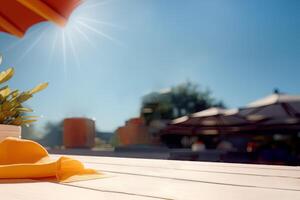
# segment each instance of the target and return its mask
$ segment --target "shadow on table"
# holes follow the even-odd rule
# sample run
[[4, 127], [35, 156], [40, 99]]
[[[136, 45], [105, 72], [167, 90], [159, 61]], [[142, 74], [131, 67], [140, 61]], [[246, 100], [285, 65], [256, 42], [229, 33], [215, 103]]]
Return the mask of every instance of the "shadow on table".
[[0, 184], [12, 184], [27, 183], [32, 183], [41, 182], [45, 182], [44, 180], [40, 180], [24, 179], [0, 179]]

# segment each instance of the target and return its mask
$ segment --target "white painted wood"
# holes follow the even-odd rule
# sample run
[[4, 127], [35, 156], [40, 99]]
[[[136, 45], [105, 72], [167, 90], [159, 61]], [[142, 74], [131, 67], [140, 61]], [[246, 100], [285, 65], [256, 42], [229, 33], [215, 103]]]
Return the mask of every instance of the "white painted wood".
[[[183, 164], [186, 166], [212, 166], [227, 167], [232, 168], [230, 167], [238, 168], [253, 169], [251, 168], [258, 169], [262, 169], [293, 170], [300, 171], [300, 167], [276, 165], [251, 164], [226, 163], [216, 162], [211, 162], [189, 161], [168, 160], [152, 159], [130, 158], [105, 157], [83, 156], [73, 155], [75, 156], [70, 156], [77, 159], [83, 160], [86, 162], [100, 162], [107, 161], [111, 163], [109, 164], [118, 163], [125, 163], [129, 165], [144, 164], [150, 164], [151, 166], [156, 165], [161, 166], [162, 162], [164, 164]], [[59, 157], [62, 155], [51, 155], [54, 157]]]
[[[3, 200], [122, 200], [132, 200], [153, 200], [154, 198], [149, 197], [130, 194], [117, 191], [106, 190], [102, 189], [96, 190], [64, 185], [60, 184], [44, 182], [33, 182], [29, 180], [29, 182], [19, 181], [19, 183], [4, 183], [5, 181], [0, 181], [0, 199]], [[7, 181], [10, 182], [17, 182], [15, 181]]]
[[238, 200], [242, 199], [247, 200], [264, 200], [268, 199], [277, 200], [300, 200], [300, 193], [296, 191], [287, 191], [250, 187], [244, 187], [215, 184], [210, 184], [198, 182], [184, 181], [146, 177], [128, 175], [118, 174], [114, 174], [113, 177], [100, 180], [95, 180], [84, 182], [69, 183], [73, 185], [95, 188], [100, 188], [110, 190], [115, 190], [125, 192], [130, 192], [138, 194], [149, 195], [159, 197], [163, 197], [168, 199], [193, 200], [201, 199], [208, 200]]
[[146, 167], [123, 166], [96, 164], [86, 164], [87, 167], [99, 170], [100, 171], [117, 173], [118, 174], [128, 174], [138, 176], [144, 176], [156, 178], [161, 177], [165, 179], [173, 179], [186, 180], [218, 184], [237, 185], [252, 187], [252, 186], [266, 188], [271, 188], [300, 190], [300, 179], [291, 177], [266, 176], [260, 175], [253, 175], [243, 174], [207, 172], [195, 171], [180, 170]]
[[289, 177], [300, 178], [300, 167], [283, 166], [267, 165], [240, 164], [223, 163], [211, 162], [204, 162], [182, 161], [165, 160], [149, 159], [123, 158], [107, 157], [101, 157], [79, 156], [71, 156], [77, 159], [89, 164], [107, 164], [119, 166], [149, 167], [158, 168], [181, 170], [199, 171], [218, 172], [248, 174], [270, 176], [278, 176]]
[[0, 199], [10, 200], [21, 199], [19, 200], [52, 199], [68, 199], [72, 200], [83, 199], [154, 199], [180, 199], [226, 200], [244, 199], [249, 200], [263, 200], [267, 199], [278, 200], [300, 200], [300, 167], [257, 165], [233, 164], [221, 163], [178, 161], [147, 159], [115, 158], [107, 157], [75, 156], [70, 156], [82, 161], [88, 167], [96, 169], [105, 173], [107, 178], [61, 184], [42, 182], [14, 183], [7, 183], [7, 181], [0, 181]]

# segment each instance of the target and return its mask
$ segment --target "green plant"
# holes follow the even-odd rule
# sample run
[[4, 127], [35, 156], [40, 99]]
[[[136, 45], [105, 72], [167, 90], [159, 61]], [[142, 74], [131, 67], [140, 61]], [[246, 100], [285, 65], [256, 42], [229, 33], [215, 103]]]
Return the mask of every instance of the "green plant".
[[[37, 120], [37, 116], [28, 116], [27, 113], [29, 112], [33, 112], [33, 110], [29, 108], [23, 107], [23, 103], [29, 99], [36, 93], [44, 89], [48, 86], [48, 83], [43, 83], [39, 85], [28, 91], [21, 92], [18, 90], [11, 90], [7, 85], [0, 88], [0, 124], [16, 125], [18, 126], [31, 123]], [[14, 68], [10, 68], [0, 73], [0, 85], [11, 79], [14, 74]], [[0, 66], [2, 62], [2, 57], [0, 54]]]

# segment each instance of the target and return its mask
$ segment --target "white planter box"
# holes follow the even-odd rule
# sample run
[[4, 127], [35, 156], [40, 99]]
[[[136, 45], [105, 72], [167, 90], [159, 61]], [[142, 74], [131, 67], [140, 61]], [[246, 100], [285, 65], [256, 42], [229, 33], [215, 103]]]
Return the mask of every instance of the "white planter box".
[[12, 137], [21, 138], [21, 126], [7, 125], [0, 124], [0, 141], [8, 137]]

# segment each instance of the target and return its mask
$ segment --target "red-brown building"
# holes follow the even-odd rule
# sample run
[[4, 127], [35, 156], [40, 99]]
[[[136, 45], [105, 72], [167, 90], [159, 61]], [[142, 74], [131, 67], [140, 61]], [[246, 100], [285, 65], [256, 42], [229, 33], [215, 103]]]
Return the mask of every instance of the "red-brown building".
[[145, 124], [143, 119], [139, 118], [133, 118], [125, 122], [125, 126], [120, 127], [116, 130], [116, 134], [118, 135], [120, 141], [120, 145], [127, 146], [125, 145], [144, 144], [151, 144], [152, 142], [152, 138], [150, 134], [149, 133], [149, 129]]
[[91, 119], [85, 118], [67, 118], [64, 120], [63, 127], [63, 142], [65, 147], [68, 148], [90, 148], [94, 147], [95, 133], [95, 121]]

